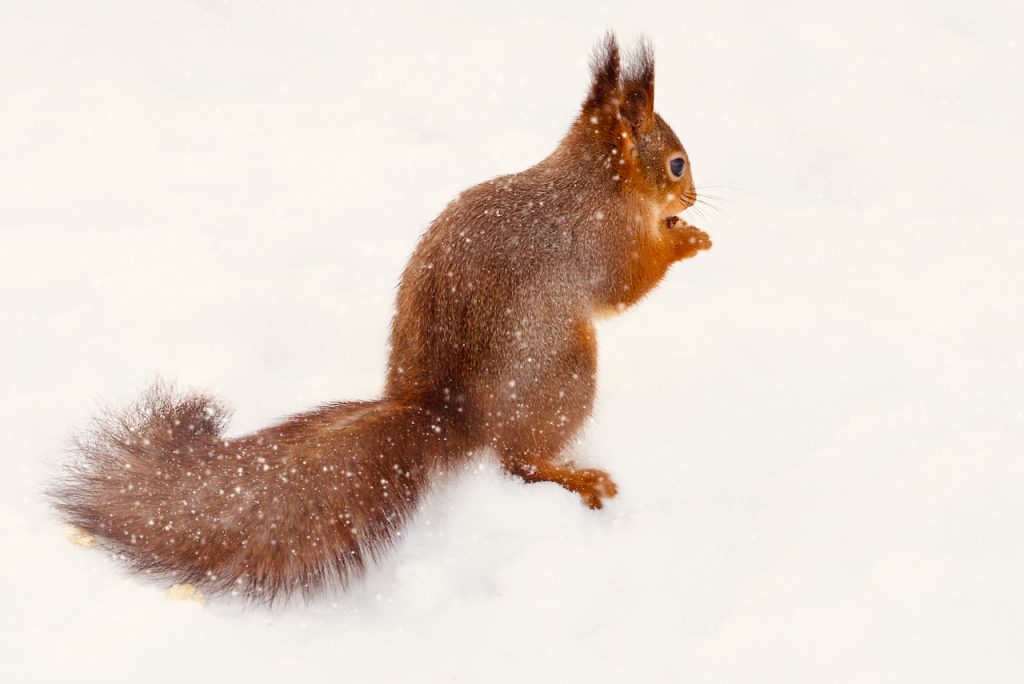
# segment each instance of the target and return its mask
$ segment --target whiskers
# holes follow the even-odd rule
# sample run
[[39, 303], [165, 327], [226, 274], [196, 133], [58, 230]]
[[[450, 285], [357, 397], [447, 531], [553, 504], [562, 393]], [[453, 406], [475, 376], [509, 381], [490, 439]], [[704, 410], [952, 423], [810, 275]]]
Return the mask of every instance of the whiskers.
[[733, 209], [740, 207], [739, 203], [725, 196], [730, 192], [743, 192], [735, 187], [721, 185], [709, 185], [695, 188], [693, 192], [683, 192], [681, 198], [690, 205], [686, 211], [691, 213], [704, 224], [717, 225], [718, 219], [723, 217], [732, 221], [733, 217], [721, 204], [729, 205]]

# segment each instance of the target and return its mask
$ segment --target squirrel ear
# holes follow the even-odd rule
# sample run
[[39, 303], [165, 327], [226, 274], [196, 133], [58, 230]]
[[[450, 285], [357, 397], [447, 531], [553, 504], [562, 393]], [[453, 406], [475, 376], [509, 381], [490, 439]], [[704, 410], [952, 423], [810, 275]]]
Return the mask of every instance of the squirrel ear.
[[653, 50], [650, 40], [642, 38], [622, 79], [623, 100], [620, 110], [622, 115], [630, 124], [635, 134], [639, 134], [649, 131], [654, 123], [654, 79], [655, 75]]
[[603, 113], [612, 114], [617, 112], [621, 102], [620, 55], [617, 41], [613, 33], [608, 32], [596, 47], [591, 59], [592, 83], [589, 94], [582, 107], [584, 114], [597, 115]]

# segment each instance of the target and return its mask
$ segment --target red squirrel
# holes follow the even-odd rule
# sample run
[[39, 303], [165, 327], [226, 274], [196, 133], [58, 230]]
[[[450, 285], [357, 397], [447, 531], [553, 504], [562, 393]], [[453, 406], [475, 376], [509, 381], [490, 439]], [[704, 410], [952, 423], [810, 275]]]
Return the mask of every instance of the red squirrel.
[[561, 454], [592, 412], [597, 364], [594, 317], [630, 306], [658, 284], [671, 264], [711, 247], [708, 235], [675, 216], [697, 201], [689, 159], [677, 136], [654, 110], [654, 60], [650, 44], [643, 40], [624, 69], [612, 33], [599, 43], [592, 60], [592, 83], [577, 118], [552, 154], [528, 170], [490, 180], [464, 191], [442, 211], [424, 234], [403, 273], [392, 326], [386, 384], [382, 399], [324, 405], [244, 437], [223, 438], [228, 412], [207, 395], [179, 395], [157, 385], [129, 411], [104, 415], [76, 444], [77, 456], [51, 494], [64, 518], [116, 552], [134, 570], [266, 602], [295, 593], [310, 594], [328, 584], [346, 585], [387, 549], [438, 474], [459, 467], [482, 450], [493, 450], [505, 471], [528, 482], [556, 482], [595, 509], [617, 492], [606, 471], [573, 467]]

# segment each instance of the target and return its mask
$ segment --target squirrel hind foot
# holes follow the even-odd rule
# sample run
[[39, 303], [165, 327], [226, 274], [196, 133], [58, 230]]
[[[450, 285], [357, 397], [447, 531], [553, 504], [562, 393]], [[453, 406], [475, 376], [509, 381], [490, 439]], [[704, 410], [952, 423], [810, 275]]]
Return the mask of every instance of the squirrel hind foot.
[[568, 489], [577, 493], [588, 507], [595, 510], [603, 508], [604, 500], [613, 498], [617, 495], [618, 487], [606, 471], [599, 469], [579, 469], [571, 471], [574, 482], [573, 486], [563, 485]]
[[594, 468], [575, 468], [572, 464], [556, 465], [549, 463], [510, 463], [504, 462], [506, 471], [523, 479], [528, 483], [541, 482], [553, 482], [574, 493], [578, 494], [585, 505], [594, 510], [603, 508], [605, 499], [614, 498], [618, 492], [617, 485], [606, 471]]

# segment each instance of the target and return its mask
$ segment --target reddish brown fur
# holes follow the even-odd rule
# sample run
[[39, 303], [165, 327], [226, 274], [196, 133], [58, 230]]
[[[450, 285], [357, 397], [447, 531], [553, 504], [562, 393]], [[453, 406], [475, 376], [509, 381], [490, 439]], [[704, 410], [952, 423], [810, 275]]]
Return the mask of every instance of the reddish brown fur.
[[552, 481], [576, 493], [593, 509], [617, 491], [606, 472], [563, 464], [561, 453], [592, 411], [598, 348], [591, 319], [634, 303], [658, 283], [672, 263], [711, 246], [706, 234], [671, 216], [696, 201], [688, 161], [681, 179], [667, 172], [668, 158], [686, 153], [668, 125], [654, 113], [654, 60], [645, 42], [623, 75], [615, 37], [607, 36], [594, 56], [592, 85], [581, 112], [559, 147], [535, 167], [470, 188], [448, 205], [423, 236], [404, 273], [398, 295], [385, 393], [379, 401], [332, 404], [239, 439], [222, 439], [225, 411], [201, 395], [179, 398], [156, 386], [132, 412], [99, 418], [92, 435], [78, 444], [79, 459], [55, 495], [68, 521], [98, 536], [136, 569], [264, 600], [295, 591], [309, 593], [331, 582], [343, 584], [387, 547], [438, 471], [449, 469], [482, 448], [493, 447], [507, 471], [528, 481]]

